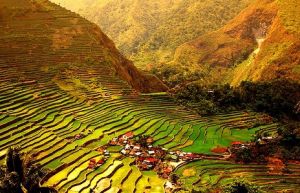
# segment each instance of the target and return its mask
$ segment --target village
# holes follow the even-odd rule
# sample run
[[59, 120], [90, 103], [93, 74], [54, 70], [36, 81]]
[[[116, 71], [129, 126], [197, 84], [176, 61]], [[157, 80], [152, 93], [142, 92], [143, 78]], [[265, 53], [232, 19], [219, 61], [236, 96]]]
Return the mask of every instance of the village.
[[[100, 160], [93, 159], [89, 160], [88, 169], [94, 170], [105, 164], [106, 160], [110, 157], [110, 153], [107, 149], [113, 146], [120, 146], [120, 150], [119, 152], [122, 156], [135, 158], [134, 164], [142, 171], [153, 171], [157, 173], [161, 178], [170, 180], [166, 182], [166, 187], [173, 188], [179, 185], [174, 179], [171, 175], [176, 167], [182, 164], [190, 161], [203, 159], [205, 155], [193, 153], [180, 151], [169, 151], [165, 148], [153, 145], [154, 139], [150, 136], [135, 136], [133, 132], [130, 131], [122, 135], [114, 138], [108, 143], [108, 145], [97, 148], [97, 151], [103, 156]], [[74, 140], [79, 140], [85, 136], [85, 135], [81, 133], [74, 136]]]
[[[94, 170], [98, 168], [104, 164], [110, 156], [109, 147], [118, 146], [119, 152], [122, 156], [127, 157], [131, 157], [135, 159], [134, 164], [142, 171], [153, 171], [157, 173], [160, 177], [167, 180], [165, 184], [165, 188], [171, 190], [175, 189], [180, 187], [180, 182], [178, 182], [177, 178], [172, 174], [177, 167], [183, 164], [187, 163], [191, 161], [205, 159], [212, 159], [227, 160], [231, 158], [232, 152], [236, 152], [240, 149], [244, 149], [249, 147], [252, 143], [244, 143], [236, 141], [231, 143], [230, 148], [216, 148], [216, 151], [211, 151], [216, 154], [209, 155], [193, 153], [189, 152], [184, 152], [179, 150], [173, 151], [169, 151], [168, 149], [158, 146], [154, 146], [154, 141], [153, 137], [143, 135], [139, 136], [135, 136], [133, 132], [130, 131], [126, 133], [117, 137], [114, 137], [107, 145], [97, 148], [97, 150], [103, 157], [98, 160], [94, 159], [89, 160], [88, 169]], [[272, 139], [272, 137], [264, 137], [257, 140], [260, 144]], [[82, 134], [78, 134], [74, 136], [74, 140], [78, 140], [85, 136]]]
[[192, 153], [188, 153], [180, 151], [175, 151], [173, 152], [161, 147], [153, 145], [154, 139], [149, 136], [139, 136], [135, 137], [133, 132], [130, 131], [118, 137], [114, 138], [110, 141], [109, 145], [114, 146], [121, 146], [122, 148], [120, 152], [123, 156], [127, 156], [135, 158], [135, 165], [142, 171], [152, 170], [158, 173], [159, 176], [165, 179], [168, 179], [170, 175], [178, 164], [182, 163], [185, 161], [191, 161], [197, 159], [201, 159], [200, 155]]

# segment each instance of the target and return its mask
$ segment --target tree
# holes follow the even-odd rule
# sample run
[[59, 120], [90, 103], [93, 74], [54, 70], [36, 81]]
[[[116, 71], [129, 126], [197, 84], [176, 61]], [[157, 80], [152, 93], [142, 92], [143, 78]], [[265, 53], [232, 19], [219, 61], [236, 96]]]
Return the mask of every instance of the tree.
[[21, 180], [19, 176], [16, 172], [11, 172], [7, 174], [6, 174], [2, 180], [1, 179], [0, 188], [0, 193], [23, 193], [23, 191], [21, 187]]
[[173, 184], [177, 184], [179, 179], [181, 178], [176, 174], [174, 173], [172, 174], [171, 174], [169, 178], [170, 178], [170, 180]]
[[262, 193], [262, 191], [258, 187], [253, 184], [242, 179], [243, 180], [236, 180], [229, 184], [228, 184], [222, 188], [224, 193]]
[[236, 158], [234, 159], [238, 162], [248, 163], [252, 161], [253, 159], [252, 153], [250, 149], [246, 148], [242, 148], [238, 150], [235, 154]]
[[19, 149], [18, 147], [14, 148], [9, 147], [8, 152], [6, 158], [6, 162], [7, 170], [9, 173], [12, 172], [16, 172], [22, 180], [23, 178], [23, 170], [22, 161], [20, 156]]
[[32, 157], [27, 157], [22, 159], [21, 154], [18, 148], [9, 148], [6, 157], [6, 169], [0, 169], [0, 193], [23, 193], [22, 186], [25, 188], [27, 193], [58, 193], [55, 189], [47, 187], [40, 187], [40, 183], [42, 179], [46, 174], [46, 172], [42, 170], [40, 165], [34, 164]]
[[148, 143], [147, 142], [148, 136], [142, 135], [143, 136], [139, 136], [138, 143], [143, 147], [148, 147]]

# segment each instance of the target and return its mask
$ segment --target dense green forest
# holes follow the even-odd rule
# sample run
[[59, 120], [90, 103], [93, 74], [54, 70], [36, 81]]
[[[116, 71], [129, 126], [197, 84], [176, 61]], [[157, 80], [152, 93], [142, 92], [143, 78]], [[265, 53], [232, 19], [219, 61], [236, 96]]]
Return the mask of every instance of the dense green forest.
[[279, 119], [283, 119], [287, 118], [295, 120], [299, 120], [300, 116], [299, 112], [297, 110], [297, 104], [299, 103], [300, 93], [300, 85], [296, 82], [282, 79], [265, 82], [260, 82], [256, 83], [252, 82], [244, 82], [238, 87], [232, 87], [228, 84], [222, 85], [202, 86], [198, 84], [192, 83], [175, 90], [175, 97], [179, 103], [195, 109], [195, 110], [201, 114], [212, 114], [224, 112], [228, 112], [234, 110], [250, 109], [254, 111], [266, 113]]

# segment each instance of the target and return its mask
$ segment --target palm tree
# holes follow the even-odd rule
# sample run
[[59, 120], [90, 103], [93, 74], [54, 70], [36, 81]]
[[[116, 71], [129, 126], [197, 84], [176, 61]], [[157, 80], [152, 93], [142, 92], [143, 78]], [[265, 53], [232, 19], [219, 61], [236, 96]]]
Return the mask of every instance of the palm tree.
[[33, 159], [30, 157], [26, 157], [22, 159], [20, 153], [19, 148], [9, 148], [6, 157], [6, 167], [0, 169], [0, 193], [24, 193], [23, 189], [28, 193], [58, 193], [55, 189], [47, 187], [40, 187], [40, 183], [42, 179], [47, 173], [42, 169], [40, 165], [33, 163]]

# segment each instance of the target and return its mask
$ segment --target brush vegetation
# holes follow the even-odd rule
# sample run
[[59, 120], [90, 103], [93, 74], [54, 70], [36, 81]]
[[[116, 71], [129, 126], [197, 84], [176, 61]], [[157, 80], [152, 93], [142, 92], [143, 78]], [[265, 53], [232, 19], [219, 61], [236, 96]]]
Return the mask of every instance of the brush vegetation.
[[118, 48], [128, 57], [133, 60], [136, 65], [141, 68], [150, 68], [154, 64], [171, 61], [176, 47], [201, 35], [216, 30], [224, 25], [250, 3], [250, 0], [221, 0], [223, 1], [207, 0], [202, 1], [194, 0], [170, 0], [166, 1], [156, 0], [91, 0], [87, 1], [77, 0], [73, 1], [63, 0], [53, 0], [53, 2], [59, 3], [67, 8], [79, 13], [90, 20], [98, 24], [115, 42]]
[[223, 84], [227, 83], [233, 86], [237, 86], [243, 81], [268, 81], [273, 79], [282, 78], [290, 79], [299, 82], [299, 63], [300, 59], [299, 50], [300, 41], [299, 37], [299, 23], [300, 17], [298, 12], [299, 8], [299, 3], [295, 0], [290, 1], [270, 0], [255, 1], [227, 24], [223, 27], [211, 33], [208, 33], [184, 44], [177, 48], [172, 62], [161, 65], [152, 70], [171, 86], [179, 85], [177, 83], [197, 82], [202, 85], [215, 84]]

